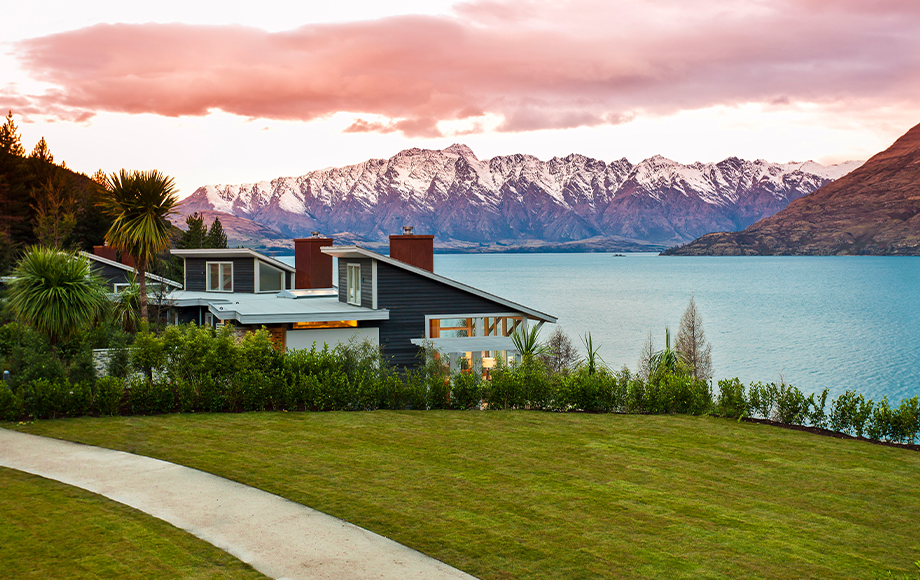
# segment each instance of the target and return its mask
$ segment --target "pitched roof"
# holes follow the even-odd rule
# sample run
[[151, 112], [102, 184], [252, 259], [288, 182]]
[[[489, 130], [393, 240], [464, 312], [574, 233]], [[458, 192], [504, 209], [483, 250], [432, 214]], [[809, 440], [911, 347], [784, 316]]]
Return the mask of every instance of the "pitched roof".
[[557, 319], [552, 316], [489, 293], [471, 286], [450, 279], [395, 259], [358, 246], [329, 246], [321, 248], [321, 252], [340, 258], [370, 258], [419, 275], [460, 290], [500, 304], [518, 312], [526, 314], [531, 318], [551, 323], [556, 323]]
[[[136, 274], [136, 270], [135, 268], [113, 260], [94, 254], [85, 251], [81, 251], [80, 254], [100, 263], [114, 267]], [[182, 284], [156, 275], [149, 272], [147, 272], [146, 277], [157, 282], [166, 284], [178, 288], [182, 288]]]

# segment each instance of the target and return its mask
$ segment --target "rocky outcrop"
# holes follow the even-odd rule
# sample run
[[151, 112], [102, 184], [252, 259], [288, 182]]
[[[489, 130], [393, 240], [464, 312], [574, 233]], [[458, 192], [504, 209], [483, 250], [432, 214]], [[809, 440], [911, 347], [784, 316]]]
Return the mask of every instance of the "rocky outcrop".
[[667, 254], [678, 255], [920, 255], [920, 125], [917, 125], [900, 138], [888, 149], [876, 155], [851, 173], [809, 195], [791, 203], [776, 215], [762, 220], [740, 232], [712, 233], [682, 247], [669, 250]]

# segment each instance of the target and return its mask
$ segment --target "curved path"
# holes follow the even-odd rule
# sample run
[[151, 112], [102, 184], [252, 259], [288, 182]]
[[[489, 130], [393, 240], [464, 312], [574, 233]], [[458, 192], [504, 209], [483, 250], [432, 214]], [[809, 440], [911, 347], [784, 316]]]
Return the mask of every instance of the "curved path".
[[370, 579], [469, 580], [473, 577], [432, 558], [374, 533], [272, 494], [197, 470], [142, 456], [21, 433], [0, 428], [0, 465], [62, 482], [99, 494], [168, 522], [226, 551], [270, 577], [292, 579]]

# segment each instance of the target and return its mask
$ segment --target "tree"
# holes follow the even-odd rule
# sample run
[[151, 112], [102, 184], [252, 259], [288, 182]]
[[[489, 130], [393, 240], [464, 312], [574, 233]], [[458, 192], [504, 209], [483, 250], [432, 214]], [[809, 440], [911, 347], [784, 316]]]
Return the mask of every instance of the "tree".
[[33, 159], [51, 164], [54, 158], [50, 151], [50, 150], [44, 137], [42, 136], [39, 142], [35, 145], [29, 159]]
[[553, 374], [565, 373], [573, 369], [578, 359], [578, 355], [576, 350], [569, 338], [562, 329], [557, 327], [550, 336], [546, 343], [546, 351], [541, 357], [544, 361], [548, 370]]
[[78, 254], [63, 252], [53, 248], [33, 246], [24, 255], [14, 270], [8, 293], [10, 309], [18, 319], [48, 336], [52, 343], [68, 338], [92, 325], [102, 313], [107, 303], [106, 291], [102, 282], [92, 271], [87, 258]]
[[176, 243], [176, 247], [180, 249], [196, 249], [203, 248], [205, 239], [207, 235], [207, 231], [203, 223], [203, 217], [200, 213], [196, 212], [186, 216], [187, 231], [181, 233]]
[[204, 247], [212, 249], [216, 249], [227, 248], [228, 238], [226, 234], [223, 230], [222, 225], [218, 217], [215, 217], [208, 232], [205, 240]]
[[34, 201], [32, 208], [35, 214], [33, 231], [40, 244], [46, 246], [60, 249], [64, 247], [64, 242], [72, 233], [77, 223], [76, 214], [76, 205], [66, 177], [63, 173], [53, 173], [37, 188], [33, 188], [32, 194]]
[[4, 151], [15, 156], [22, 157], [26, 154], [22, 145], [17, 126], [14, 121], [12, 111], [10, 110], [5, 122], [0, 128], [0, 150]]
[[702, 319], [695, 305], [695, 300], [692, 295], [682, 318], [677, 338], [676, 350], [680, 357], [682, 362], [692, 369], [692, 373], [697, 380], [707, 381], [712, 375], [711, 346], [706, 339], [702, 325]]
[[142, 321], [148, 321], [147, 310], [146, 275], [148, 265], [158, 253], [168, 248], [170, 241], [170, 224], [168, 218], [175, 210], [178, 199], [173, 179], [164, 175], [159, 170], [129, 172], [124, 169], [109, 176], [106, 195], [102, 202], [105, 211], [114, 219], [105, 239], [108, 244], [130, 254], [135, 261], [140, 293], [140, 313]]

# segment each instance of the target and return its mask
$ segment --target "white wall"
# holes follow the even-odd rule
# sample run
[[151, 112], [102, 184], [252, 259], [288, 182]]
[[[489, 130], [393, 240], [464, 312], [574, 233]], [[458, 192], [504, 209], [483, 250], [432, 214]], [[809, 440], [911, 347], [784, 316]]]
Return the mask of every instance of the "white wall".
[[347, 328], [304, 330], [288, 330], [286, 334], [286, 348], [294, 350], [301, 349], [311, 349], [315, 340], [317, 349], [322, 349], [324, 343], [328, 344], [331, 349], [340, 343], [346, 343], [356, 335], [359, 342], [365, 339], [369, 340], [375, 344], [379, 344], [379, 328], [373, 327], [371, 328]]

